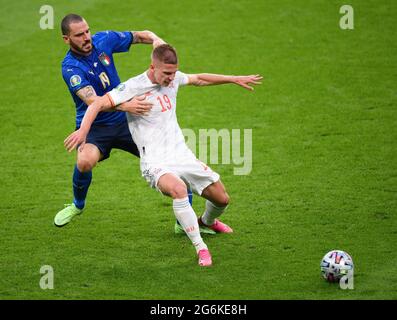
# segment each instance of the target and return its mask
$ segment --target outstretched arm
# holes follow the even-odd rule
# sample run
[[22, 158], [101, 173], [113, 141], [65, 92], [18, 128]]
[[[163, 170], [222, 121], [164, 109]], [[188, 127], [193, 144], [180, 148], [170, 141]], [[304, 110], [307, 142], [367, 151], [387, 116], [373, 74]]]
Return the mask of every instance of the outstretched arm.
[[[145, 96], [137, 96], [129, 101], [121, 104], [113, 108], [105, 108], [100, 111], [112, 112], [117, 111], [121, 111], [128, 112], [135, 115], [144, 115], [152, 108], [152, 103], [145, 101]], [[94, 102], [98, 97], [93, 87], [90, 85], [81, 89], [76, 92], [77, 96], [88, 106]]]
[[203, 73], [201, 74], [192, 74], [188, 75], [189, 80], [188, 84], [191, 85], [200, 86], [217, 85], [222, 84], [233, 83], [252, 91], [255, 89], [249, 85], [257, 85], [262, 83], [259, 81], [263, 79], [263, 77], [259, 75], [239, 76], [226, 75], [214, 74]]
[[149, 44], [153, 44], [154, 49], [155, 48], [160, 45], [165, 43], [163, 40], [154, 33], [150, 31], [146, 30], [144, 31], [132, 31], [133, 39], [133, 44], [140, 43]]

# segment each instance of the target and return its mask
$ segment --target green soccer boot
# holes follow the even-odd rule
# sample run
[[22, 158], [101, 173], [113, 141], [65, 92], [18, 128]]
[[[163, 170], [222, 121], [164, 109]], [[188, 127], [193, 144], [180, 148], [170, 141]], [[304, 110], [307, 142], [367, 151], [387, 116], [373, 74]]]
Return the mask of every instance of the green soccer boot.
[[81, 214], [83, 210], [76, 207], [74, 203], [70, 204], [66, 204], [64, 209], [58, 212], [54, 219], [54, 223], [56, 227], [61, 227], [67, 224], [77, 215]]

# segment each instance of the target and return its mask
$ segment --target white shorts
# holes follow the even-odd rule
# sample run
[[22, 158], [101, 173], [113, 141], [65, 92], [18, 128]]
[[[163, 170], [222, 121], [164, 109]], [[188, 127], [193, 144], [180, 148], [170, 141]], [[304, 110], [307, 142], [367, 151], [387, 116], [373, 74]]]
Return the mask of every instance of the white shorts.
[[181, 178], [194, 193], [201, 195], [204, 189], [213, 183], [219, 181], [220, 177], [219, 174], [213, 171], [205, 164], [192, 156], [179, 161], [179, 163], [141, 163], [141, 169], [142, 175], [152, 188], [155, 188], [160, 191], [157, 186], [159, 180], [161, 176], [167, 173], [171, 173]]

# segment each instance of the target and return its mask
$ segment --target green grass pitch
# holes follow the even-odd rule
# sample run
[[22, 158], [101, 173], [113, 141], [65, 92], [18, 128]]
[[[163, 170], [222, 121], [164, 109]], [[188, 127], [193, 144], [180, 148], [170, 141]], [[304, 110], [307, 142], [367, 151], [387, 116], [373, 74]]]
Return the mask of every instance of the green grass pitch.
[[[354, 30], [342, 30], [339, 25], [341, 1], [319, 0], [298, 1], [290, 0], [108, 1], [1, 1], [0, 38], [1, 57], [0, 150], [0, 299], [397, 299], [397, 92], [397, 43], [395, 23], [396, 1], [354, 0], [347, 1], [354, 9]], [[252, 129], [252, 173], [240, 177], [233, 174], [234, 165], [210, 164], [221, 176], [233, 201], [222, 219], [235, 229], [232, 235], [204, 236], [213, 255], [214, 266], [206, 269], [198, 267], [193, 248], [187, 237], [173, 234], [174, 217], [170, 200], [151, 190], [140, 176], [138, 159], [116, 149], [109, 159], [95, 168], [84, 213], [63, 229], [54, 227], [52, 218], [64, 205], [72, 201], [71, 179], [75, 156], [64, 151], [63, 140], [74, 128], [74, 106], [61, 76], [60, 64], [67, 49], [60, 36], [59, 25], [63, 15], [72, 12], [85, 16], [93, 32], [104, 30], [152, 30], [178, 49], [181, 71], [188, 73], [263, 74], [264, 82], [252, 93], [232, 85], [203, 88], [186, 87], [179, 90], [178, 117], [182, 129]], [[322, 256], [331, 249], [342, 249], [352, 254], [355, 266], [354, 290], [344, 290], [321, 279], [319, 265]], [[150, 62], [150, 46], [132, 46], [129, 53], [114, 55], [121, 80], [143, 72]], [[54, 8], [54, 29], [40, 30], [40, 7], [46, 3]], [[42, 290], [39, 285], [43, 264], [54, 268], [54, 289]], [[198, 214], [203, 211], [204, 201], [195, 196], [194, 208]]]

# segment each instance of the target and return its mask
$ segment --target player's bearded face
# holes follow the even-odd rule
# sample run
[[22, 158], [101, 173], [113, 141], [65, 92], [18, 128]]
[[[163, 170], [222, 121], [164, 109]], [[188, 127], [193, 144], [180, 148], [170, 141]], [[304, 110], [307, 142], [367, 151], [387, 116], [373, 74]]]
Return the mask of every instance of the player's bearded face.
[[153, 67], [154, 69], [154, 76], [156, 83], [160, 84], [162, 86], [166, 87], [174, 80], [176, 71], [178, 70], [178, 65], [174, 64], [168, 64], [160, 62], [155, 62]]
[[66, 39], [72, 50], [76, 52], [84, 55], [88, 55], [92, 50], [92, 40], [90, 30], [88, 24], [84, 21], [76, 23], [70, 24], [69, 29], [70, 27], [70, 32]]

